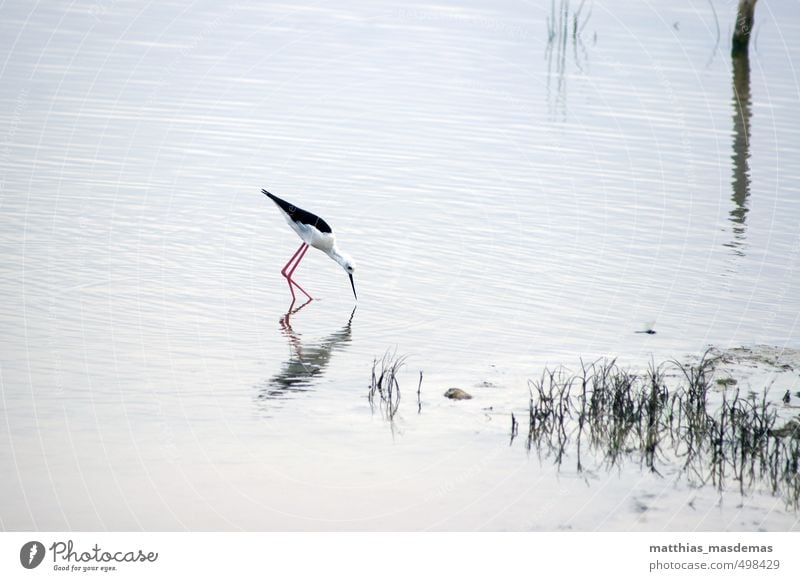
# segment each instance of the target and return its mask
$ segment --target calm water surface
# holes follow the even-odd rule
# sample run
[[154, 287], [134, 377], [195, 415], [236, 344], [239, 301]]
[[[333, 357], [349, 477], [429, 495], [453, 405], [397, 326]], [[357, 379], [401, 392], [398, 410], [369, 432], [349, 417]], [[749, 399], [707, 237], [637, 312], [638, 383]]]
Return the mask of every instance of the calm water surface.
[[[798, 516], [769, 495], [723, 499], [714, 490], [689, 488], [675, 473], [662, 478], [638, 470], [559, 473], [509, 438], [510, 413], [525, 414], [529, 380], [545, 367], [608, 355], [632, 365], [697, 354], [710, 344], [800, 347], [800, 154], [799, 7], [793, 3], [759, 2], [756, 35], [748, 63], [730, 63], [728, 37], [734, 15], [728, 2], [709, 2], [594, 2], [580, 38], [547, 39], [551, 2], [405, 4], [366, 2], [261, 3], [163, 2], [5, 2], [0, 9], [0, 189], [0, 405], [3, 411], [0, 432], [0, 527], [7, 529], [411, 529], [773, 529], [798, 529]], [[261, 187], [323, 216], [337, 232], [340, 246], [357, 259], [358, 308], [343, 270], [318, 251], [310, 251], [295, 277], [318, 299], [287, 318], [290, 294], [279, 271], [299, 243]], [[407, 355], [401, 409], [393, 426], [371, 411], [366, 398], [372, 360], [388, 350]], [[469, 402], [450, 402], [440, 395], [454, 385], [474, 393]], [[421, 414], [415, 395], [419, 371], [424, 370]], [[651, 324], [658, 334], [636, 334]]]

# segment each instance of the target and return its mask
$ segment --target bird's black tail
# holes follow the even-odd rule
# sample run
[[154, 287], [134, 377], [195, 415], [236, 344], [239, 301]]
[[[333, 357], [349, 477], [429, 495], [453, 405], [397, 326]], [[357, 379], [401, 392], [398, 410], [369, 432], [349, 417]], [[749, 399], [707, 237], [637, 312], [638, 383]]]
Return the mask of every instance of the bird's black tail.
[[261, 192], [269, 198], [285, 212], [291, 216], [297, 211], [297, 208], [292, 204], [272, 194], [263, 188]]
[[285, 202], [276, 196], [275, 196], [266, 190], [262, 188], [262, 193], [264, 194], [280, 206], [281, 201], [282, 202], [286, 203]]

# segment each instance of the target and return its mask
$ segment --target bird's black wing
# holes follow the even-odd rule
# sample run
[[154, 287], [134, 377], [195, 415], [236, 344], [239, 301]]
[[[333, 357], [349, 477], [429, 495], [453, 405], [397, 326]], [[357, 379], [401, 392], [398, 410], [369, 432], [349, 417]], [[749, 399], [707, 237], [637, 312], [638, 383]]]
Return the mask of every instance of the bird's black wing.
[[297, 207], [263, 189], [262, 192], [274, 202], [295, 222], [313, 226], [323, 233], [332, 233], [332, 229], [323, 219], [316, 215], [307, 211]]

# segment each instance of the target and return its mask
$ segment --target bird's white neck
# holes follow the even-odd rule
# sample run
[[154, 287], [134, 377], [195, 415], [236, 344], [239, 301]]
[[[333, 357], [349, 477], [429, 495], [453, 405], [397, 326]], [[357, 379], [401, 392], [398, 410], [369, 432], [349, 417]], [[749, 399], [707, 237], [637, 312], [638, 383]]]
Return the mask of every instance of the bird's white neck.
[[334, 245], [326, 252], [330, 258], [337, 262], [340, 266], [345, 267], [348, 261], [348, 257], [347, 257], [339, 251], [338, 247]]
[[338, 263], [342, 268], [348, 271], [348, 267], [352, 267], [353, 263], [353, 259], [348, 255], [341, 252], [335, 244], [328, 250], [325, 250], [326, 254], [332, 259]]

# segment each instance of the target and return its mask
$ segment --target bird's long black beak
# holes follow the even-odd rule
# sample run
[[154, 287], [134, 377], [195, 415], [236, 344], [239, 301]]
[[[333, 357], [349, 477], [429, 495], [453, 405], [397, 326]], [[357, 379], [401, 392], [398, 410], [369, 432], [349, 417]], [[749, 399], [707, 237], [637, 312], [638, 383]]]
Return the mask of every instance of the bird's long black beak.
[[353, 289], [355, 299], [357, 300], [356, 289], [355, 291], [354, 281], [352, 273], [348, 273], [350, 279], [351, 285]]

